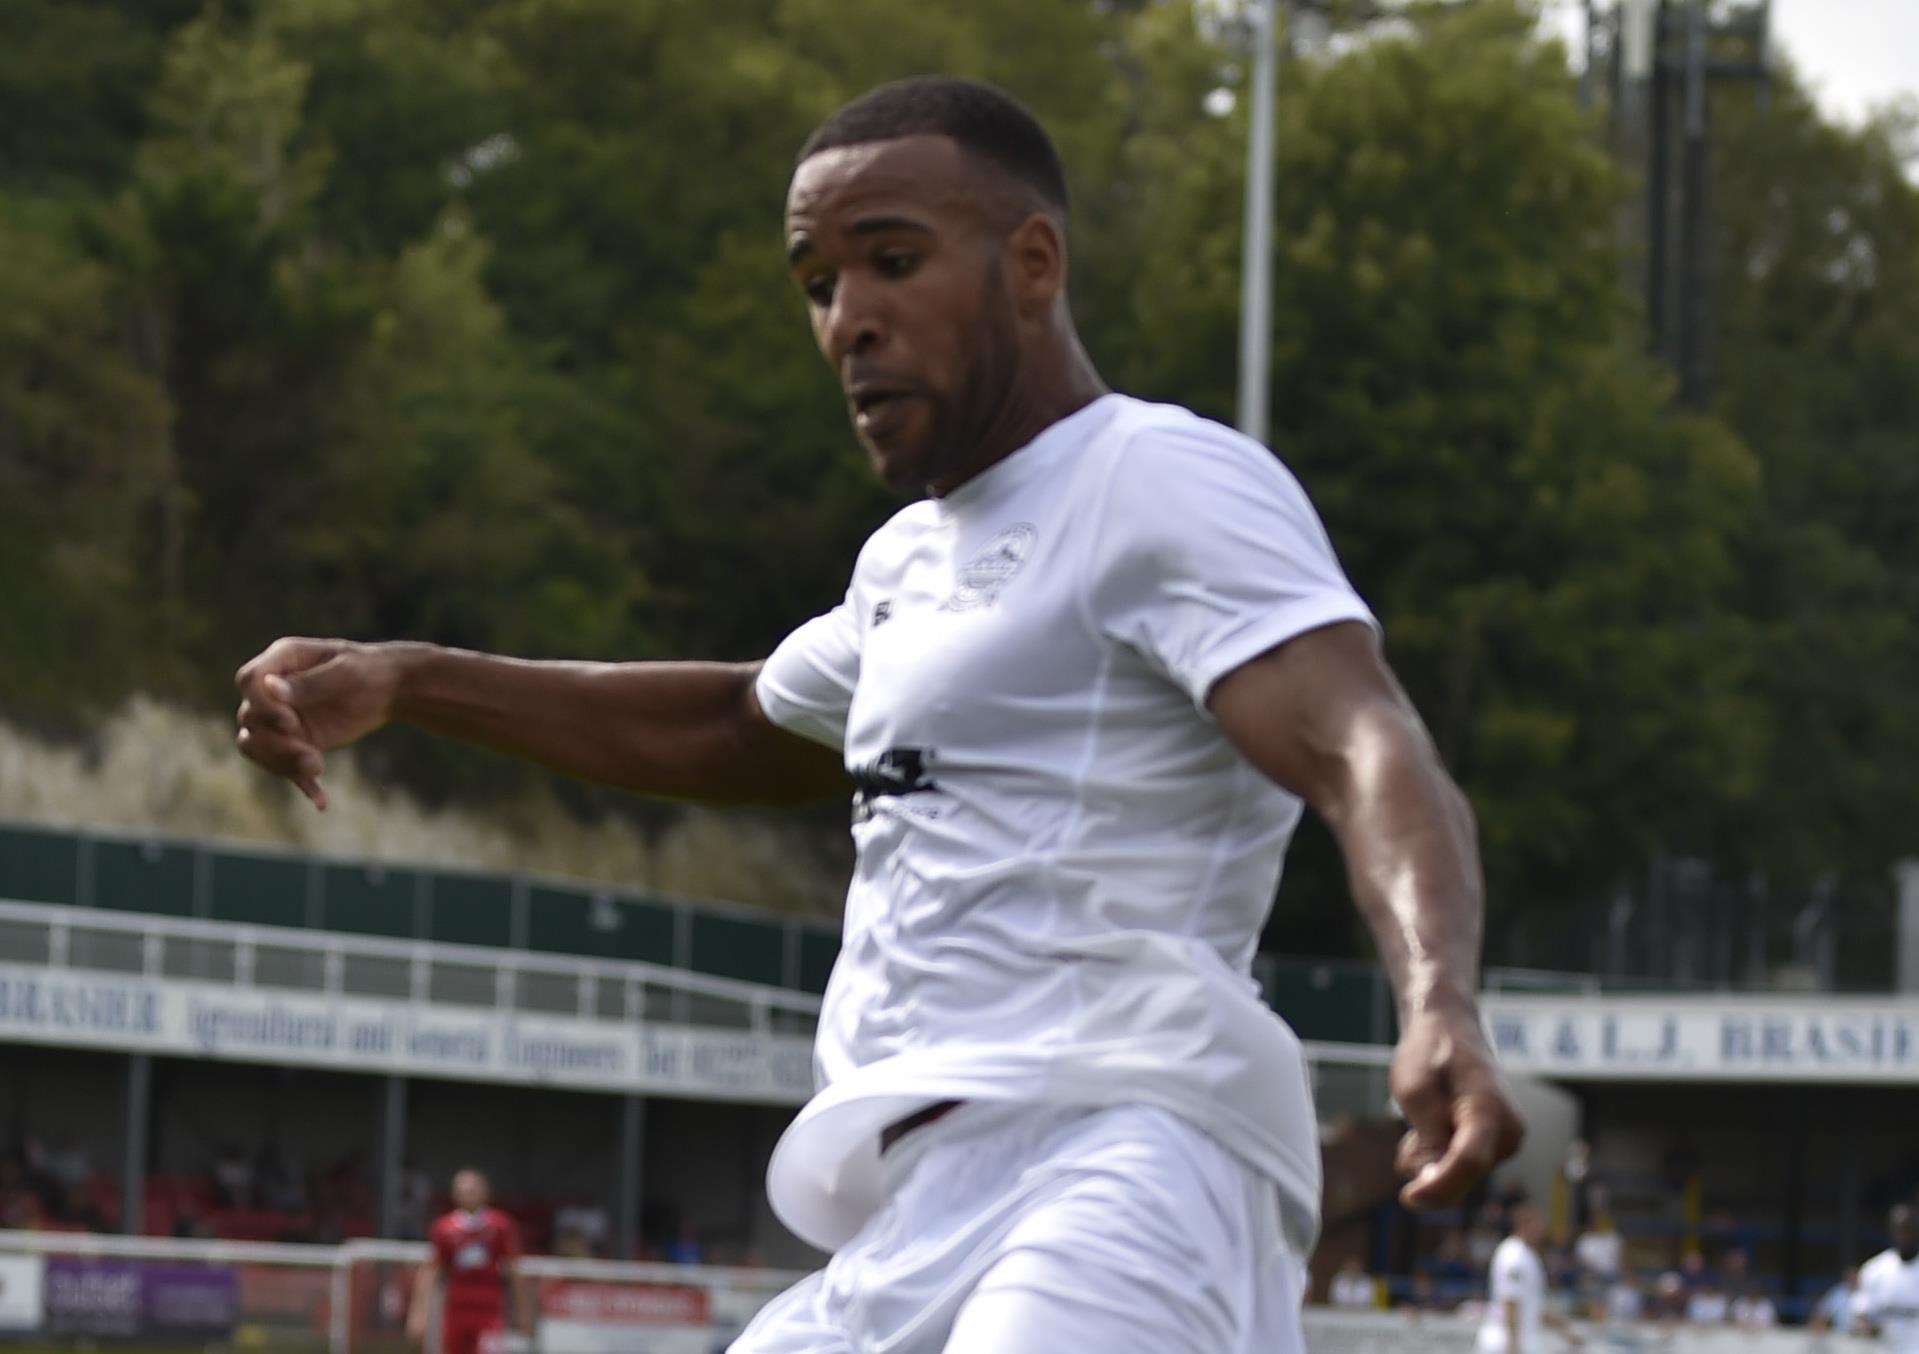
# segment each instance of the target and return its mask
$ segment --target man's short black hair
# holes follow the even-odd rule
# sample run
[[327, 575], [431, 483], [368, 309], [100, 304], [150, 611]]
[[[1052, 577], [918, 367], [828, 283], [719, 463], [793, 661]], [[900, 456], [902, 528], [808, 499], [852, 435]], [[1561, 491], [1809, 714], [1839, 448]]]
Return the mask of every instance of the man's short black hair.
[[798, 152], [795, 164], [828, 149], [927, 134], [948, 136], [966, 150], [985, 159], [1031, 189], [1064, 217], [1070, 204], [1063, 166], [1054, 144], [1035, 116], [1017, 98], [989, 84], [961, 78], [929, 76], [900, 80], [877, 87], [841, 108], [812, 132]]

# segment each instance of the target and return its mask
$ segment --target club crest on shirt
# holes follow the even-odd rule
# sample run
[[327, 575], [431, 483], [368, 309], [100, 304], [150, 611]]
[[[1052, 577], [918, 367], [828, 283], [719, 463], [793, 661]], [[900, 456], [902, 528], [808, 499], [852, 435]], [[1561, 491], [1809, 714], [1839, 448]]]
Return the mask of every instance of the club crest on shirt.
[[1036, 527], [1020, 521], [998, 532], [971, 558], [957, 569], [955, 589], [940, 606], [942, 611], [966, 611], [994, 605], [1003, 590], [1021, 571], [1032, 553], [1037, 536]]

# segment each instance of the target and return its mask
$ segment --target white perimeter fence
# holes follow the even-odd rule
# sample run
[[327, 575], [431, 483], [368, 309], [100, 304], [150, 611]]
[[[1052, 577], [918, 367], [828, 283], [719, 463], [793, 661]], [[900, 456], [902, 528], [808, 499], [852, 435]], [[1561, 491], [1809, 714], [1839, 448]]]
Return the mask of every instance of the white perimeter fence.
[[[1580, 1324], [1589, 1354], [1866, 1354], [1887, 1349], [1883, 1344], [1840, 1337], [1816, 1336], [1803, 1329], [1751, 1331], [1642, 1323], [1626, 1326], [1592, 1327]], [[1399, 1312], [1351, 1312], [1309, 1308], [1305, 1317], [1306, 1345], [1311, 1354], [1469, 1354], [1473, 1351], [1478, 1322], [1461, 1316], [1421, 1316]], [[1543, 1348], [1550, 1354], [1570, 1348], [1564, 1338], [1548, 1330]]]
[[[400, 1354], [414, 1272], [428, 1251], [423, 1244], [359, 1240], [339, 1246], [285, 1245], [0, 1230], [0, 1347], [29, 1342], [36, 1348], [92, 1348], [114, 1342], [169, 1349], [238, 1348], [302, 1354]], [[523, 1262], [538, 1294], [534, 1354], [719, 1354], [767, 1300], [800, 1276], [783, 1272], [531, 1257]], [[1470, 1354], [1477, 1323], [1464, 1317], [1309, 1309], [1304, 1318], [1309, 1354]], [[1587, 1350], [1602, 1354], [1866, 1354], [1884, 1345], [1790, 1330], [1762, 1332], [1645, 1325], [1586, 1329]], [[1547, 1333], [1546, 1350], [1565, 1348], [1562, 1337]]]
[[[298, 1354], [399, 1354], [412, 1349], [403, 1336], [416, 1267], [429, 1253], [421, 1243], [356, 1241], [333, 1247], [0, 1230], [0, 1347], [31, 1340], [36, 1348], [90, 1348], [114, 1342], [169, 1349], [246, 1348]], [[776, 1271], [528, 1257], [522, 1267], [535, 1281], [537, 1320], [532, 1347], [539, 1354], [717, 1354], [769, 1299], [800, 1276]]]

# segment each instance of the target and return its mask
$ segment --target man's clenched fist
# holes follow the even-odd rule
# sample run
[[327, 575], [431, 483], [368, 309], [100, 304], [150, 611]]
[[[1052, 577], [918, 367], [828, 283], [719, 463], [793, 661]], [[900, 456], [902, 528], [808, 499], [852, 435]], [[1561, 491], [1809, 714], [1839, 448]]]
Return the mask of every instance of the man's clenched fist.
[[293, 782], [321, 810], [328, 800], [322, 780], [325, 752], [353, 742], [389, 722], [400, 677], [394, 646], [361, 644], [333, 639], [281, 638], [237, 670], [235, 680], [241, 696], [236, 742], [243, 754], [266, 769]]

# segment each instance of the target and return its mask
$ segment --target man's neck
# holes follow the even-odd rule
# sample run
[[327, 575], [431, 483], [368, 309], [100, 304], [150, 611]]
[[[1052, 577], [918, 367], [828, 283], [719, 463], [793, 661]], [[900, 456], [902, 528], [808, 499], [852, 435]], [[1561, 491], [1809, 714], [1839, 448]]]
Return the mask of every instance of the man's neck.
[[979, 441], [979, 453], [963, 471], [928, 487], [932, 497], [943, 497], [1028, 445], [1046, 430], [1110, 392], [1075, 338], [1069, 338], [1067, 351], [1053, 355], [1055, 360], [1042, 362], [1030, 380], [1019, 383], [997, 413]]

